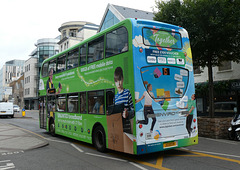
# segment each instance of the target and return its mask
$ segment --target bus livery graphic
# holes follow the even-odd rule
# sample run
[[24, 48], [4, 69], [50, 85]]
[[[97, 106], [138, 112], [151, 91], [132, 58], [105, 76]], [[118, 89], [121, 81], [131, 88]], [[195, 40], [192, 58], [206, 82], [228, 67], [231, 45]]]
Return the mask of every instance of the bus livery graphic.
[[188, 34], [186, 30], [180, 27], [164, 23], [137, 19], [127, 19], [66, 50], [44, 61], [42, 65], [39, 85], [40, 117], [40, 127], [44, 128], [52, 134], [58, 134], [89, 143], [93, 143], [96, 148], [100, 151], [104, 151], [106, 148], [132, 154], [141, 154], [160, 151], [168, 149], [192, 145], [198, 143], [198, 133], [192, 57]]

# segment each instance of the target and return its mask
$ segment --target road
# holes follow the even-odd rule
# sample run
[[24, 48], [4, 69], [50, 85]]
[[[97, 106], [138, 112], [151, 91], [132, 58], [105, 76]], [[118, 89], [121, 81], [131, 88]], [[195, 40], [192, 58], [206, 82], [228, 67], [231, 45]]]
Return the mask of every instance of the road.
[[19, 112], [16, 117], [12, 119], [8, 118], [0, 118], [0, 123], [6, 123], [17, 126], [32, 132], [48, 141], [50, 144], [44, 147], [26, 151], [19, 151], [0, 153], [0, 169], [36, 170], [47, 169], [56, 169], [61, 170], [69, 169], [74, 170], [85, 169], [89, 170], [104, 169], [110, 169], [119, 170], [117, 169], [146, 170], [158, 169], [165, 170], [171, 169], [182, 170], [190, 169], [199, 170], [214, 170], [239, 169], [240, 165], [240, 142], [220, 139], [199, 138], [199, 144], [193, 146], [145, 155], [135, 156], [112, 151], [111, 150], [106, 153], [97, 152], [95, 148], [92, 145], [59, 136], [53, 137], [43, 130], [39, 128], [38, 111], [26, 111], [26, 116], [22, 118]]

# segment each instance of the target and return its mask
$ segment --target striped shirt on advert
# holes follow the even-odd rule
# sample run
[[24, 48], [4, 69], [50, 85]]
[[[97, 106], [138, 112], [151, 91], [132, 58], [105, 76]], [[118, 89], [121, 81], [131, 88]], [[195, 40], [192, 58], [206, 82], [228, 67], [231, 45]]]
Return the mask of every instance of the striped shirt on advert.
[[133, 109], [134, 108], [132, 100], [132, 97], [130, 92], [129, 89], [124, 89], [123, 92], [119, 93], [119, 91], [115, 96], [115, 105], [118, 105], [124, 103], [125, 108], [126, 107], [129, 107], [129, 109]]

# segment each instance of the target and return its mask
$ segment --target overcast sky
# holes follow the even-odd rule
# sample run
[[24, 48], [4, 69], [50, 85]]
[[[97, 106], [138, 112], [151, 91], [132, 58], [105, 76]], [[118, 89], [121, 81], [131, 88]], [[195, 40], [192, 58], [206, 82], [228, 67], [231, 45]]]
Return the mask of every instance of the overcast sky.
[[5, 63], [5, 62], [11, 60], [16, 59], [20, 59], [24, 60], [28, 59], [31, 52], [36, 48], [34, 45], [38, 39], [45, 38], [54, 38], [61, 34], [58, 29], [64, 22], [73, 21], [86, 21], [94, 23], [99, 25], [108, 4], [109, 3], [116, 5], [142, 10], [146, 11], [153, 12], [153, 7], [155, 7], [155, 0], [43, 0], [39, 1], [33, 0], [5, 0], [1, 1], [0, 20], [1, 24], [0, 31], [0, 70]]

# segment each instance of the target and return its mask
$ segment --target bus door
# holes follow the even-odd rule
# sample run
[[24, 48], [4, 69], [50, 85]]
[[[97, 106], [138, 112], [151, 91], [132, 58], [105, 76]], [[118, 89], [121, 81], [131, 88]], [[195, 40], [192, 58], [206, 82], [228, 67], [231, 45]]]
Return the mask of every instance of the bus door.
[[56, 106], [55, 107], [56, 99], [55, 95], [49, 95], [47, 99], [47, 116], [48, 118], [53, 117], [54, 119], [54, 114]]
[[46, 117], [47, 119], [45, 107], [46, 98], [44, 97], [40, 97], [39, 100], [39, 114], [40, 124], [40, 128], [45, 129], [46, 129]]

